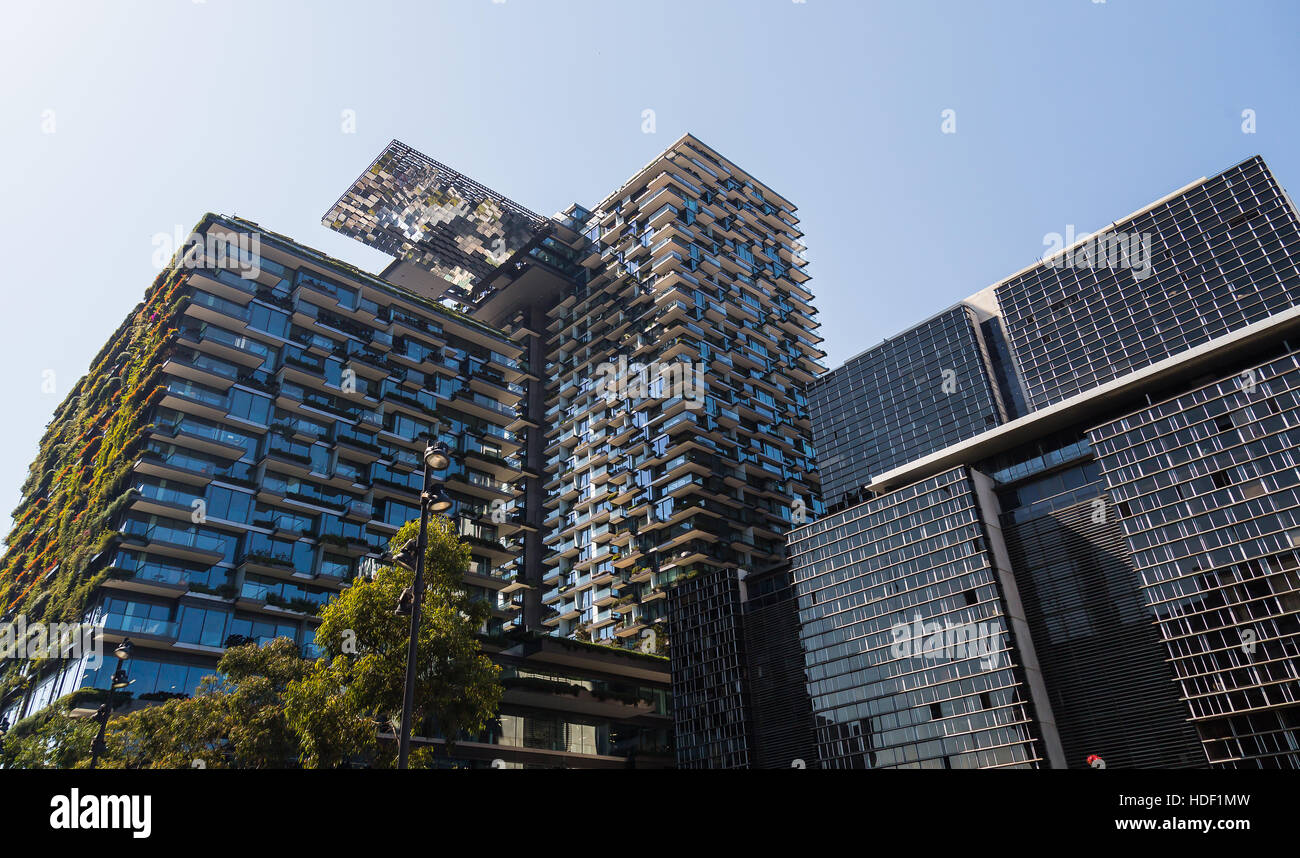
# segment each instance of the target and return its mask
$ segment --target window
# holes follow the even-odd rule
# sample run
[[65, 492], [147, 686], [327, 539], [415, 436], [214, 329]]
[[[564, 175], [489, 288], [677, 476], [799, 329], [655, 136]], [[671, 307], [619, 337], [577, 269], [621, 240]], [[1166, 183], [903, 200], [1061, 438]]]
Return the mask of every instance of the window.
[[226, 626], [229, 615], [226, 611], [210, 609], [191, 605], [182, 605], [180, 611], [178, 641], [212, 647], [223, 647], [226, 637]]
[[249, 327], [269, 333], [287, 339], [290, 325], [288, 313], [253, 302], [249, 308], [250, 312]]
[[229, 398], [229, 413], [233, 416], [253, 422], [265, 425], [269, 422], [269, 418], [271, 411], [271, 398], [237, 388], [231, 390]]

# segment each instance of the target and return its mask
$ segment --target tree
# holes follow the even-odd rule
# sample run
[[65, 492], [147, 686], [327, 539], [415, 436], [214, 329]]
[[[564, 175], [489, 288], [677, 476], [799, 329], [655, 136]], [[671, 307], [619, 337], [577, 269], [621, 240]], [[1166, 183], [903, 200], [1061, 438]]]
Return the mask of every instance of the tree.
[[[336, 766], [352, 755], [369, 754], [377, 765], [392, 765], [396, 758], [396, 742], [378, 743], [376, 725], [396, 736], [400, 728], [410, 618], [393, 614], [403, 590], [413, 585], [413, 573], [396, 566], [381, 566], [371, 580], [360, 580], [322, 610], [316, 641], [325, 654], [302, 680], [290, 684], [286, 698], [286, 716], [303, 743], [303, 763], [312, 766]], [[434, 729], [450, 743], [463, 733], [475, 733], [485, 728], [498, 712], [502, 690], [498, 677], [500, 670], [480, 649], [477, 633], [489, 618], [489, 606], [468, 596], [461, 577], [470, 564], [470, 552], [446, 517], [431, 517], [425, 571], [425, 591], [418, 644], [413, 734], [420, 735]], [[407, 522], [389, 542], [394, 551], [417, 536], [418, 522]], [[428, 754], [412, 754], [413, 764], [428, 763]]]
[[[389, 767], [396, 760], [396, 742], [380, 743], [380, 729], [397, 734], [403, 700], [409, 619], [393, 613], [403, 589], [413, 584], [412, 572], [385, 565], [371, 580], [359, 579], [322, 610], [317, 642], [326, 655], [314, 662], [302, 658], [296, 643], [287, 638], [230, 646], [216, 667], [220, 676], [205, 677], [194, 696], [144, 708], [110, 720], [101, 766], [117, 768], [232, 768], [335, 767], [355, 762]], [[447, 740], [482, 730], [497, 713], [502, 691], [496, 665], [481, 652], [476, 634], [488, 617], [487, 605], [469, 598], [460, 579], [471, 558], [447, 519], [435, 517], [431, 523], [426, 561], [426, 588], [419, 641], [414, 732], [436, 728]], [[98, 728], [97, 720], [70, 715], [76, 701], [99, 703], [103, 690], [83, 689], [15, 725], [6, 737], [2, 761], [6, 768], [71, 768], [88, 766], [91, 742]], [[391, 541], [394, 549], [414, 537], [418, 523], [410, 522]], [[412, 766], [432, 763], [430, 752], [413, 752]]]
[[292, 767], [299, 760], [299, 736], [290, 728], [284, 713], [284, 697], [290, 684], [304, 677], [311, 668], [291, 639], [280, 637], [260, 647], [253, 643], [230, 647], [216, 666], [221, 676], [206, 676], [194, 696], [139, 710], [111, 722], [107, 743], [106, 765], [135, 768], [186, 768], [191, 767], [256, 769]]
[[7, 769], [67, 769], [88, 765], [91, 743], [98, 729], [98, 723], [92, 719], [72, 716], [71, 711], [79, 702], [93, 696], [75, 692], [56, 701], [44, 710], [17, 722], [4, 737], [0, 763]]

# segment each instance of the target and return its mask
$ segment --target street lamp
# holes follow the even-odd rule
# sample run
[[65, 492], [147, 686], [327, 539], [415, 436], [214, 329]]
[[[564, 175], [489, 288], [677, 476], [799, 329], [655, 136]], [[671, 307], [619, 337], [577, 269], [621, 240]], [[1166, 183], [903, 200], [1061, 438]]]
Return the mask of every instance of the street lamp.
[[450, 447], [438, 439], [427, 447], [423, 459], [432, 471], [441, 471], [447, 469], [450, 465]]
[[105, 739], [106, 729], [113, 706], [114, 691], [128, 687], [132, 683], [122, 665], [130, 658], [134, 646], [129, 638], [125, 638], [113, 651], [117, 661], [117, 665], [109, 684], [107, 701], [99, 707], [96, 716], [100, 724], [98, 732], [92, 743], [90, 769], [96, 769], [99, 755], [106, 750]]
[[424, 588], [424, 570], [429, 516], [431, 512], [441, 514], [453, 509], [453, 503], [442, 484], [431, 480], [431, 472], [444, 470], [451, 465], [451, 451], [448, 445], [435, 438], [427, 446], [423, 456], [423, 470], [420, 525], [417, 539], [409, 541], [389, 558], [393, 563], [415, 572], [413, 586], [404, 590], [394, 612], [397, 616], [410, 616], [410, 625], [402, 715], [399, 742], [398, 769], [408, 769], [409, 751], [415, 688], [417, 649], [420, 624], [420, 614]]

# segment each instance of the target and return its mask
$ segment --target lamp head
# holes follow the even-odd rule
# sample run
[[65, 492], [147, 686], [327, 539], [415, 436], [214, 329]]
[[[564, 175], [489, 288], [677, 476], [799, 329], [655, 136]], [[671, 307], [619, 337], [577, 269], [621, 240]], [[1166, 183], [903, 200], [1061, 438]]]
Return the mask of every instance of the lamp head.
[[424, 455], [424, 460], [429, 469], [435, 471], [442, 471], [450, 466], [451, 458], [451, 451], [448, 445], [441, 441], [435, 441], [426, 448]]
[[446, 492], [442, 485], [439, 484], [431, 487], [429, 492], [426, 493], [430, 504], [430, 511], [437, 513], [445, 513], [453, 508], [454, 502]]
[[407, 541], [398, 551], [395, 555], [388, 555], [389, 559], [394, 563], [408, 570], [415, 571], [416, 560], [418, 548], [418, 541], [414, 538]]

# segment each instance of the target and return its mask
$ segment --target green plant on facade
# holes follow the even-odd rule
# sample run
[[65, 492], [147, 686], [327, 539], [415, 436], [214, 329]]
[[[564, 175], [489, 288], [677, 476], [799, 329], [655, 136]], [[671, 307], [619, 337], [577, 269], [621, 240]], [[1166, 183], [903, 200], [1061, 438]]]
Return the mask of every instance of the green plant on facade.
[[[68, 622], [81, 620], [95, 589], [110, 575], [107, 569], [91, 570], [90, 561], [110, 548], [121, 536], [111, 525], [135, 494], [129, 485], [132, 462], [144, 445], [150, 425], [143, 424], [144, 414], [161, 398], [163, 386], [159, 368], [175, 344], [178, 318], [190, 299], [182, 290], [188, 272], [173, 265], [158, 275], [145, 297], [91, 362], [89, 369], [54, 411], [29, 472], [0, 563], [0, 614], [26, 617], [28, 621]], [[0, 696], [16, 687], [17, 671], [11, 667], [0, 678]]]

